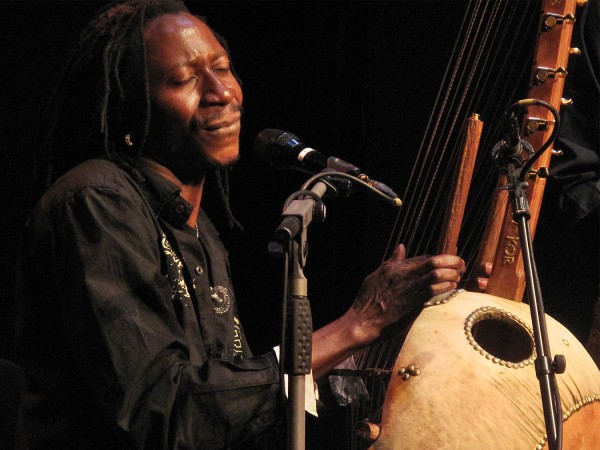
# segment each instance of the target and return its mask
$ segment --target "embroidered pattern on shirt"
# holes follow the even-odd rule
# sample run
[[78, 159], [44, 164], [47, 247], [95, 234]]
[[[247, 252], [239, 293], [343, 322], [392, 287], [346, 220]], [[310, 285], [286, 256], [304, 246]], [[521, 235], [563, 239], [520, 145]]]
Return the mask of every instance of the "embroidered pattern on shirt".
[[227, 313], [231, 304], [229, 292], [227, 288], [222, 286], [216, 286], [211, 288], [211, 293], [213, 309], [217, 315], [221, 315]]
[[233, 350], [233, 354], [234, 358], [243, 359], [243, 355], [242, 334], [241, 325], [239, 319], [234, 315], [234, 329]]
[[173, 290], [172, 297], [172, 301], [180, 301], [184, 306], [188, 306], [190, 300], [190, 296], [187, 285], [185, 282], [183, 275], [183, 263], [171, 246], [166, 236], [163, 231], [162, 235], [161, 246], [167, 262], [168, 268], [167, 278], [168, 278]]

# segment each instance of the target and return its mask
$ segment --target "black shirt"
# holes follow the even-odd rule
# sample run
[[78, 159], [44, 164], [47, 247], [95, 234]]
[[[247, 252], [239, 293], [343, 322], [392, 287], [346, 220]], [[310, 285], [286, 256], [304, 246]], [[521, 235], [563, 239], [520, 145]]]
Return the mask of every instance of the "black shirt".
[[572, 46], [582, 50], [582, 55], [569, 59], [569, 74], [566, 80], [564, 96], [573, 100], [573, 104], [561, 108], [561, 128], [555, 147], [563, 151], [565, 155], [552, 159], [549, 195], [558, 197], [557, 205], [565, 216], [572, 221], [584, 219], [588, 215], [598, 217], [600, 213], [600, 1], [594, 0], [585, 5], [579, 12], [573, 33]]
[[226, 252], [206, 214], [201, 213], [196, 231], [185, 224], [191, 210], [175, 186], [154, 173], [129, 172], [106, 160], [89, 160], [67, 173], [43, 196], [25, 227], [22, 253], [20, 295], [23, 306], [23, 329], [19, 349], [21, 361], [29, 377], [27, 424], [32, 448], [145, 448], [176, 449], [223, 448], [264, 433], [279, 421], [279, 392], [277, 362], [273, 353], [258, 357], [251, 355], [238, 320]]

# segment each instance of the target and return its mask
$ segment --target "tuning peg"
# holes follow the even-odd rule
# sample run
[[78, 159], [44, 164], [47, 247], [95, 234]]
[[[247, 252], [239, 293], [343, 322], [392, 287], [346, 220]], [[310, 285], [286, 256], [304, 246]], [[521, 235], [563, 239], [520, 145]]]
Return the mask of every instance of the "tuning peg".
[[571, 24], [575, 22], [575, 16], [571, 13], [564, 15], [557, 14], [553, 13], [545, 13], [543, 20], [543, 31], [549, 31], [557, 25], [561, 25], [565, 23]]
[[547, 79], [552, 78], [564, 78], [567, 74], [567, 70], [563, 67], [559, 67], [555, 69], [544, 67], [538, 67], [535, 72], [533, 81], [535, 85], [540, 85], [547, 81]]
[[538, 131], [545, 131], [548, 127], [548, 125], [552, 125], [555, 123], [553, 120], [549, 121], [545, 119], [533, 117], [527, 118], [525, 129], [527, 135], [530, 135]]

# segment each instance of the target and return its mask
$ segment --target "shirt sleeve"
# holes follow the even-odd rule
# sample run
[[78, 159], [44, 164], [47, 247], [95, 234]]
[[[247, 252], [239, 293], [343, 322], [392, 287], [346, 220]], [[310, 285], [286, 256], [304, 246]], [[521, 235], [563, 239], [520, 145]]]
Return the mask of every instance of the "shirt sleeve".
[[[177, 320], [171, 300], [171, 287], [161, 271], [160, 237], [153, 226], [152, 212], [136, 195], [111, 187], [83, 188], [71, 198], [38, 214], [29, 223], [25, 239], [24, 296], [29, 302], [24, 324], [28, 334], [24, 339], [29, 358], [41, 360], [54, 367], [59, 374], [71, 373], [77, 386], [64, 395], [92, 399], [100, 411], [98, 415], [116, 425], [139, 448], [221, 448], [259, 435], [279, 422], [281, 418], [277, 363], [274, 353], [234, 363], [216, 359], [206, 360], [202, 365], [191, 365], [189, 358], [191, 345]], [[60, 384], [46, 380], [46, 390], [50, 391]]]

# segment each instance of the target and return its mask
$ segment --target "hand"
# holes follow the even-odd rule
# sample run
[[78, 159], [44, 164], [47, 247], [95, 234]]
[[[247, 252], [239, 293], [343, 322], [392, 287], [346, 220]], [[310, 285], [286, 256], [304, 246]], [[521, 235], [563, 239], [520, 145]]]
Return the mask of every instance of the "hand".
[[405, 259], [406, 248], [401, 244], [396, 249], [391, 257], [365, 279], [353, 304], [351, 310], [354, 314], [357, 327], [361, 330], [365, 345], [378, 338], [386, 327], [394, 324], [417, 306], [421, 306], [433, 296], [457, 288], [457, 284], [465, 268], [465, 263], [460, 257], [451, 255], [421, 256]]

